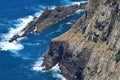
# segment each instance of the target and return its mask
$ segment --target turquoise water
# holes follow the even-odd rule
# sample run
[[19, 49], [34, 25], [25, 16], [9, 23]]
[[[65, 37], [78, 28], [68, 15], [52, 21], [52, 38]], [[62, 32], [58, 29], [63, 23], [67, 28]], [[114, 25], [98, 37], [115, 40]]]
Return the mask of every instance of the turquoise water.
[[12, 43], [8, 43], [7, 41], [15, 32], [20, 30], [23, 27], [31, 20], [32, 20], [33, 16], [37, 16], [41, 14], [41, 13], [45, 8], [46, 6], [51, 7], [51, 8], [56, 6], [71, 5], [74, 3], [71, 3], [76, 1], [64, 0], [22, 0], [24, 1], [18, 0], [11, 0], [13, 1], [7, 0], [0, 0], [0, 43], [0, 80], [63, 80], [63, 77], [59, 74], [60, 72], [58, 68], [57, 67], [51, 70], [46, 72], [42, 72], [38, 66], [41, 62], [42, 61], [41, 59], [45, 52], [48, 50], [51, 40], [52, 39], [58, 36], [67, 31], [84, 12], [82, 11], [78, 12], [71, 16], [58, 23], [44, 31], [39, 35], [30, 34], [25, 37], [17, 42]]

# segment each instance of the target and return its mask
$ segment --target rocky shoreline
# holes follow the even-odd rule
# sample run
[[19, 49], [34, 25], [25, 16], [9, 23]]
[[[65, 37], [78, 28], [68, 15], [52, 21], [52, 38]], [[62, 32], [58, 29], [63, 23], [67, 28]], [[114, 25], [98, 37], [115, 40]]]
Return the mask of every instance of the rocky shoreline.
[[[72, 28], [65, 33], [56, 38], [54, 38], [51, 42], [50, 47], [47, 53], [45, 54], [44, 59], [42, 66], [43, 66], [45, 71], [50, 69], [57, 64], [59, 65], [61, 72], [61, 73], [66, 79], [71, 80], [120, 80], [120, 0], [89, 0], [87, 7], [85, 8], [86, 3], [82, 9], [86, 8], [85, 9], [85, 14], [79, 19], [76, 22], [72, 27]], [[25, 27], [24, 32], [22, 36], [24, 36], [30, 32], [32, 32], [34, 29], [36, 33], [39, 33], [62, 19], [68, 15], [75, 13], [78, 9], [81, 9], [81, 7], [77, 5], [73, 5], [75, 6], [64, 7], [60, 8], [60, 7], [55, 8], [54, 10], [50, 10], [46, 9], [43, 14], [39, 18], [34, 20]], [[16, 35], [11, 38], [9, 42], [16, 40], [16, 39], [20, 37]], [[61, 9], [64, 14], [61, 15]]]
[[76, 5], [78, 4], [69, 6], [61, 7], [56, 7], [56, 8], [51, 10], [47, 8], [46, 8], [42, 14], [37, 18], [38, 17], [34, 17], [34, 18], [30, 23], [29, 22], [27, 26], [24, 26], [26, 27], [19, 32], [20, 33], [22, 34], [18, 34], [18, 33], [14, 35], [13, 36], [9, 41], [10, 42], [16, 41], [17, 39], [23, 37], [31, 32], [33, 32], [37, 34], [38, 34], [50, 27], [63, 19], [68, 16], [74, 14], [77, 10], [84, 9], [85, 9], [85, 8], [87, 4], [88, 3], [81, 3], [80, 5]]
[[118, 0], [89, 0], [89, 2], [87, 6], [85, 14], [74, 24], [70, 30], [58, 37], [53, 39], [50, 45], [50, 47], [49, 51], [45, 54], [44, 59], [44, 61], [42, 65], [43, 66], [45, 67], [44, 70], [48, 70], [57, 64], [59, 64], [59, 65], [61, 72], [61, 73], [66, 79], [71, 80], [120, 80], [120, 1]]

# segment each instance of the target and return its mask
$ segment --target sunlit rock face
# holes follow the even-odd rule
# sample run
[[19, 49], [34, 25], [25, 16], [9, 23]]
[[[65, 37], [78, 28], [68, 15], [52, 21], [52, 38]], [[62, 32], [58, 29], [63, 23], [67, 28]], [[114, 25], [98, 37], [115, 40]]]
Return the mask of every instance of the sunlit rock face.
[[120, 80], [120, 1], [118, 0], [89, 0], [89, 2], [86, 9], [85, 14], [74, 24], [70, 30], [58, 37], [52, 40], [49, 51], [45, 54], [44, 59], [43, 65], [41, 66], [45, 66], [45, 69], [43, 70], [47, 70], [53, 67], [54, 65], [59, 64], [61, 71], [61, 72], [66, 79], [71, 80]]
[[52, 9], [46, 8], [42, 14], [38, 17], [34, 17], [32, 21], [27, 24], [24, 29], [23, 29], [19, 32], [14, 35], [12, 35], [14, 36], [10, 38], [9, 42], [12, 42], [18, 39], [19, 38], [23, 37], [32, 32], [35, 32], [36, 34], [40, 33], [53, 25], [60, 21], [68, 16], [69, 16], [73, 14], [78, 10], [82, 9], [86, 9], [85, 8], [87, 4], [88, 3], [81, 3], [80, 5], [76, 5], [78, 4], [69, 6], [61, 7], [55, 7], [57, 8], [50, 10]]

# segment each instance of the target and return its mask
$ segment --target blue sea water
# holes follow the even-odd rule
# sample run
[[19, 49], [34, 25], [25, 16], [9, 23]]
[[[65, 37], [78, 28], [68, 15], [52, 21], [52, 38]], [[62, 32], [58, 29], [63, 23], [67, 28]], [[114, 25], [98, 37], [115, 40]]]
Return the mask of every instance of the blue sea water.
[[48, 49], [51, 41], [54, 38], [62, 34], [68, 30], [70, 29], [70, 28], [75, 22], [84, 12], [82, 11], [80, 11], [63, 20], [44, 31], [39, 35], [30, 34], [25, 37], [17, 42], [9, 43], [7, 41], [11, 36], [21, 29], [31, 20], [32, 20], [33, 16], [39, 16], [46, 6], [52, 8], [56, 6], [61, 6], [70, 5], [83, 1], [87, 1], [85, 0], [21, 0], [0, 0], [0, 43], [0, 80], [64, 80], [64, 79], [60, 74], [60, 72], [57, 66], [49, 71], [45, 72], [41, 71], [41, 68], [38, 66], [40, 65], [42, 61], [42, 57]]

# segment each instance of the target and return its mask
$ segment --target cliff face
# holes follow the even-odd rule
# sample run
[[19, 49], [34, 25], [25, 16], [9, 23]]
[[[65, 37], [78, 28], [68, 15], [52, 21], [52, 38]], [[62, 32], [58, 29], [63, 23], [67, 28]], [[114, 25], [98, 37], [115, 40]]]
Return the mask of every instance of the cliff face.
[[49, 10], [47, 7], [42, 14], [37, 18], [38, 17], [33, 17], [35, 18], [24, 27], [26, 28], [24, 28], [19, 32], [13, 35], [13, 37], [8, 41], [11, 42], [12, 42], [18, 39], [19, 38], [23, 37], [31, 32], [40, 33], [50, 27], [66, 17], [73, 14], [78, 10], [81, 9], [85, 9], [85, 6], [88, 4], [86, 3], [81, 3], [80, 5], [76, 5], [61, 7], [56, 7], [55, 9]]
[[66, 77], [69, 80], [120, 80], [120, 0], [90, 0], [86, 9], [85, 13], [73, 26], [70, 30], [58, 37], [52, 40], [49, 51], [45, 54], [44, 59], [42, 66], [45, 66], [45, 70], [47, 70], [51, 68], [57, 64], [59, 64], [61, 71], [61, 72], [65, 78]]

